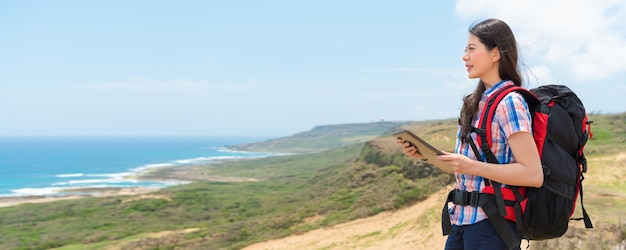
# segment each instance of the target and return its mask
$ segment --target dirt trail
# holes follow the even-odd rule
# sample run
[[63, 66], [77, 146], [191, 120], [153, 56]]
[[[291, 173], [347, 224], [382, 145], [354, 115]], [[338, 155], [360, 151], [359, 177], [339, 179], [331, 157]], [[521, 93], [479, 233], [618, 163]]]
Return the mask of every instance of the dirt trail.
[[[377, 249], [443, 249], [446, 237], [442, 236], [440, 225], [441, 207], [448, 191], [452, 189], [451, 185], [432, 195], [427, 199], [410, 207], [393, 212], [385, 212], [374, 216], [308, 232], [301, 235], [295, 235], [248, 246], [243, 250], [285, 250], [289, 249], [310, 250]], [[602, 240], [612, 242], [614, 227], [604, 225], [606, 232], [599, 230], [584, 230], [581, 223], [570, 223], [571, 228], [580, 230], [570, 230], [564, 237], [542, 243], [532, 243], [528, 248], [528, 242], [522, 241], [521, 249], [553, 249], [560, 244], [564, 246], [583, 246], [576, 249], [594, 249], [598, 247], [584, 247], [602, 244]], [[594, 187], [611, 182], [623, 185], [625, 152], [612, 156], [590, 159], [596, 169], [587, 173], [587, 186], [591, 188], [586, 191], [587, 200], [603, 194], [591, 191]], [[600, 211], [590, 211], [592, 218], [604, 218]], [[601, 229], [602, 220], [598, 219], [593, 223]], [[604, 199], [603, 202], [611, 202]]]
[[312, 249], [323, 249], [327, 250], [336, 249], [443, 249], [446, 237], [442, 236], [440, 225], [440, 214], [444, 198], [452, 187], [452, 185], [432, 195], [425, 200], [411, 207], [393, 212], [386, 212], [370, 217], [361, 219], [330, 227], [315, 230], [302, 234], [255, 244], [244, 248], [244, 250], [262, 250], [297, 249], [301, 250]]

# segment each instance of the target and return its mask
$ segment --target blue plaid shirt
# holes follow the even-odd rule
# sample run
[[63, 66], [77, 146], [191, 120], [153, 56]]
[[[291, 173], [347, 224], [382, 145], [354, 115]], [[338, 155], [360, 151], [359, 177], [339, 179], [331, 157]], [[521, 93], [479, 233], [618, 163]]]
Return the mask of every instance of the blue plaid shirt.
[[[522, 95], [515, 92], [506, 95], [498, 105], [491, 125], [492, 139], [491, 149], [498, 161], [503, 164], [516, 162], [511, 150], [507, 142], [510, 135], [519, 132], [531, 132], [532, 127], [531, 120], [531, 115], [527, 104]], [[449, 208], [451, 223], [454, 225], [462, 225], [473, 224], [488, 218], [481, 207], [464, 206], [456, 205], [451, 203]], [[455, 188], [461, 190], [465, 190], [469, 192], [476, 191], [482, 191], [485, 187], [483, 177], [463, 174], [455, 174], [456, 180]], [[504, 86], [509, 85], [513, 85], [513, 82], [505, 80], [488, 89], [482, 94], [482, 98], [479, 104], [478, 113], [473, 122], [475, 127], [479, 127], [478, 119], [482, 114], [482, 110], [487, 99]], [[477, 159], [469, 144], [460, 142], [461, 131], [460, 127], [457, 136], [455, 152], [461, 154], [465, 155], [472, 159]], [[472, 136], [476, 142], [476, 135], [474, 132]], [[480, 152], [482, 159], [486, 159], [481, 151]]]

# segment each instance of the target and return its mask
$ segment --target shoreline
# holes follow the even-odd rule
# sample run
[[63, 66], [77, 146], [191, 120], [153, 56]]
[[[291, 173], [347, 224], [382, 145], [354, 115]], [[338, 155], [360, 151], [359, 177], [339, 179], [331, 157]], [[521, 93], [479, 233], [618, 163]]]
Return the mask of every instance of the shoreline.
[[66, 195], [52, 196], [39, 195], [19, 196], [12, 196], [0, 197], [0, 208], [5, 207], [9, 207], [27, 203], [43, 203], [64, 200], [78, 199], [92, 197], [122, 196], [125, 195], [138, 195], [156, 192], [162, 188], [138, 187], [107, 187], [99, 188], [95, 187], [93, 188], [82, 188], [63, 190]]
[[[37, 195], [15, 196], [8, 196], [0, 197], [0, 208], [5, 207], [9, 207], [27, 203], [43, 203], [63, 200], [78, 199], [92, 197], [124, 196], [129, 195], [139, 195], [157, 192], [165, 187], [145, 187], [137, 186], [135, 187], [94, 187], [74, 188], [62, 190], [63, 195]], [[173, 166], [154, 168], [140, 172], [133, 176], [127, 177], [133, 179], [149, 181], [161, 181], [168, 182], [175, 181], [180, 183], [172, 186], [182, 185], [198, 181], [217, 182], [239, 182], [258, 181], [258, 179], [228, 176], [210, 175], [205, 171], [208, 165], [203, 165]]]

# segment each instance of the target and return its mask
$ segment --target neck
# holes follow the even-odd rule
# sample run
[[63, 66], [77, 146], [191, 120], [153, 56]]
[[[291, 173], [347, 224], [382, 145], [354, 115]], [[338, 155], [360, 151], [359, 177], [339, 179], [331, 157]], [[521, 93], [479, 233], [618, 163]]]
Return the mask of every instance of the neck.
[[502, 80], [499, 76], [497, 77], [496, 77], [484, 79], [481, 78], [481, 80], [485, 86], [486, 89], [488, 89], [494, 86], [502, 81]]
[[498, 83], [502, 81], [499, 74], [499, 68], [497, 64], [494, 65], [496, 66], [481, 76], [480, 79], [483, 83], [485, 85], [486, 89], [488, 89], [492, 87]]

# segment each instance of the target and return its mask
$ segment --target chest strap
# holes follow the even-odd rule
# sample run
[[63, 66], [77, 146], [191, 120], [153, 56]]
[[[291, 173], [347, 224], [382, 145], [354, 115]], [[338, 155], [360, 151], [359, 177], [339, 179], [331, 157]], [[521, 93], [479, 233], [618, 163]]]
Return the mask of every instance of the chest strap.
[[464, 190], [455, 189], [449, 194], [453, 197], [449, 197], [451, 201], [455, 204], [463, 206], [468, 206], [477, 207], [480, 194], [478, 191], [468, 192]]

